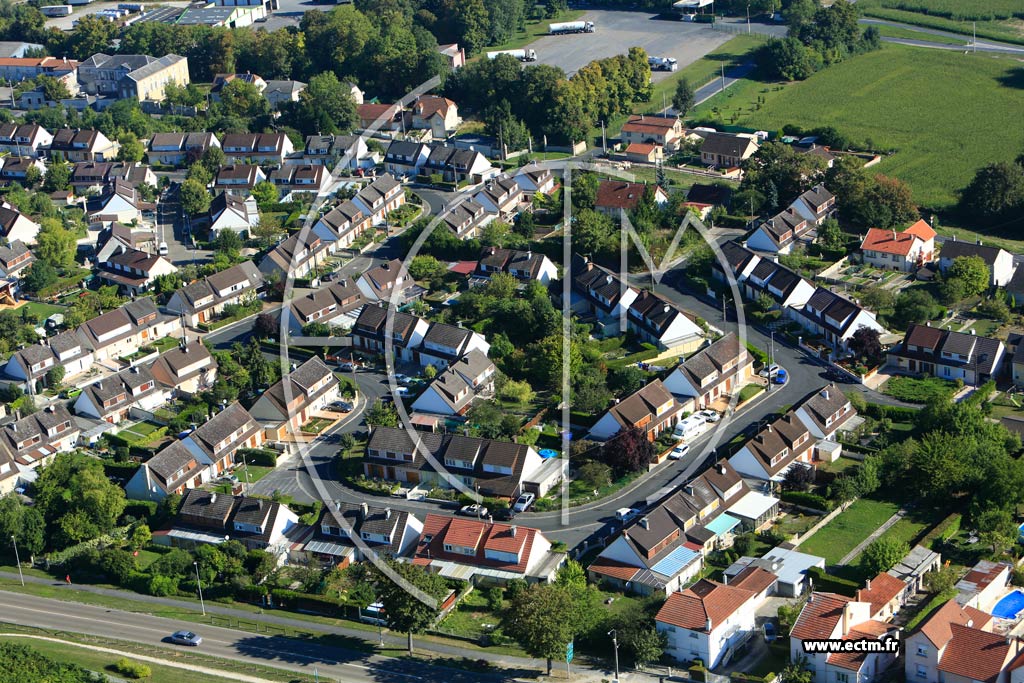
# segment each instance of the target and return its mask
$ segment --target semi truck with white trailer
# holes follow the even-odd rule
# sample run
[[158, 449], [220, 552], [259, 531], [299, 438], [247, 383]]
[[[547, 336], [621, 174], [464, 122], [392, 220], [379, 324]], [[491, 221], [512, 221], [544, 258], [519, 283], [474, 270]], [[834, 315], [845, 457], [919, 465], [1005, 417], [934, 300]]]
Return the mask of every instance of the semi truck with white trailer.
[[44, 6], [39, 9], [44, 16], [51, 17], [61, 17], [68, 16], [72, 13], [72, 9], [71, 5], [58, 5], [54, 6]]
[[652, 70], [665, 71], [673, 72], [678, 70], [678, 66], [676, 58], [666, 57], [657, 57], [651, 56], [648, 61]]
[[532, 62], [537, 60], [537, 55], [534, 49], [514, 49], [508, 50], [487, 52], [488, 59], [492, 60], [496, 58], [500, 55], [509, 55], [523, 62]]
[[593, 22], [585, 21], [574, 21], [572, 22], [553, 23], [549, 25], [549, 31], [551, 35], [555, 35], [575, 33], [594, 33], [596, 29]]

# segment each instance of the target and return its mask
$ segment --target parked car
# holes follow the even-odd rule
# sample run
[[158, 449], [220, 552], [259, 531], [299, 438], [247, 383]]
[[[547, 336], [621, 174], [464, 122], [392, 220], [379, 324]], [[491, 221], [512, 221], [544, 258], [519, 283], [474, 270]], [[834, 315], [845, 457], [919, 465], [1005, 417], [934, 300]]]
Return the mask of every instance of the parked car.
[[703, 416], [708, 423], [717, 423], [720, 419], [720, 415], [717, 411], [710, 409], [706, 409], [698, 412], [697, 414]]
[[774, 625], [770, 622], [766, 622], [763, 626], [765, 641], [769, 643], [774, 642], [776, 638], [776, 630]]
[[833, 382], [844, 383], [852, 383], [852, 378], [845, 373], [831, 367], [825, 374], [826, 379]]
[[163, 256], [168, 255], [169, 251], [168, 246], [166, 242], [160, 242], [158, 249], [158, 255]]
[[356, 371], [359, 366], [351, 361], [347, 361], [339, 364], [339, 369], [343, 371]]
[[332, 411], [344, 413], [348, 413], [352, 411], [353, 407], [350, 403], [343, 401], [336, 401], [331, 403], [329, 407]]
[[399, 396], [406, 397], [411, 394], [410, 389], [406, 386], [399, 386], [396, 391]]
[[781, 369], [779, 365], [775, 364], [772, 364], [762, 369], [758, 374], [762, 377], [768, 378], [773, 376], [778, 373]]
[[517, 513], [511, 508], [507, 507], [498, 507], [492, 513], [493, 519], [497, 521], [510, 521], [514, 519]]
[[778, 373], [774, 376], [773, 381], [776, 384], [781, 385], [785, 384], [788, 380], [788, 376], [787, 372], [783, 369], [779, 369]]
[[464, 506], [458, 510], [460, 515], [482, 518], [487, 516], [489, 511], [486, 507], [478, 504], [473, 504]]
[[397, 374], [394, 376], [397, 384], [401, 386], [405, 386], [409, 384], [413, 379], [404, 374]]
[[690, 446], [687, 444], [679, 444], [669, 453], [668, 457], [673, 460], [677, 460], [680, 459], [686, 455], [690, 449]]
[[620, 508], [615, 512], [616, 519], [623, 522], [627, 522], [640, 514], [641, 511], [633, 508]]
[[191, 646], [199, 646], [202, 642], [202, 637], [193, 632], [182, 630], [174, 633], [169, 637], [172, 643]]
[[517, 513], [524, 512], [535, 502], [535, 495], [532, 493], [524, 493], [519, 496], [512, 509]]
[[239, 483], [239, 479], [235, 474], [231, 473], [226, 473], [219, 477], [219, 481], [230, 482], [228, 483], [235, 484]]

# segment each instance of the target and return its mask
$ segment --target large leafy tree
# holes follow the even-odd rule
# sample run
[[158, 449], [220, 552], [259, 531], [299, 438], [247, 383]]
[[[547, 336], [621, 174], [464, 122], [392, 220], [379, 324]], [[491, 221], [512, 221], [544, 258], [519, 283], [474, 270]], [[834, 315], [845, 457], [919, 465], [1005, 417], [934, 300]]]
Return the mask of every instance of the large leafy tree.
[[181, 185], [179, 193], [182, 209], [192, 216], [206, 212], [209, 208], [212, 201], [212, 197], [203, 183], [194, 178], [187, 178]]
[[689, 110], [694, 106], [696, 99], [695, 92], [687, 78], [683, 77], [677, 83], [672, 102], [673, 107], [675, 108], [679, 117], [685, 117]]
[[951, 279], [961, 280], [964, 294], [968, 296], [980, 294], [986, 291], [989, 287], [991, 275], [991, 269], [980, 256], [962, 256], [954, 259], [950, 267], [948, 274]]
[[[407, 633], [409, 654], [414, 652], [413, 635], [424, 631], [435, 623], [440, 614], [439, 605], [449, 591], [446, 581], [441, 576], [427, 571], [421, 566], [393, 561], [388, 561], [388, 566], [403, 581], [397, 582], [377, 569], [371, 576], [377, 598], [382, 604], [385, 611], [388, 627], [393, 630]], [[435, 606], [424, 602], [403, 584], [410, 584], [427, 597], [436, 601]]]
[[1024, 167], [1019, 163], [997, 162], [985, 166], [978, 170], [971, 182], [961, 193], [961, 206], [967, 214], [974, 218], [988, 221], [1007, 218], [1013, 218], [1024, 209]]
[[606, 442], [602, 449], [602, 460], [620, 473], [629, 473], [642, 471], [648, 466], [654, 454], [654, 449], [646, 434], [642, 429], [636, 427], [622, 430]]
[[45, 218], [40, 221], [40, 230], [36, 238], [37, 242], [35, 251], [39, 259], [48, 263], [55, 268], [62, 269], [70, 268], [74, 265], [76, 238], [75, 234], [65, 228], [61, 220], [54, 218]]
[[869, 544], [863, 553], [861, 561], [866, 570], [872, 575], [889, 570], [899, 562], [909, 553], [910, 549], [906, 542], [896, 538], [883, 536]]
[[75, 454], [59, 454], [49, 466], [41, 469], [39, 477], [31, 488], [38, 509], [47, 523], [47, 537], [52, 545], [61, 547], [97, 537], [113, 528], [125, 505], [125, 495], [123, 490], [111, 482], [106, 476], [101, 462], [95, 459]]
[[301, 94], [298, 102], [294, 104], [291, 117], [298, 128], [306, 135], [348, 133], [358, 122], [357, 108], [349, 87], [341, 82], [333, 72], [328, 71], [312, 77], [306, 88]]
[[45, 522], [39, 510], [22, 504], [20, 500], [14, 495], [0, 496], [0, 539], [6, 540], [0, 547], [4, 548], [5, 554], [9, 554], [13, 557], [13, 545], [9, 542], [13, 537], [17, 543], [19, 552], [24, 560], [43, 551], [45, 544]]
[[581, 632], [579, 626], [580, 606], [569, 588], [558, 585], [534, 585], [514, 598], [503, 618], [503, 631], [518, 642], [529, 655], [547, 660], [547, 674], [551, 673], [553, 660], [564, 658], [568, 644]]

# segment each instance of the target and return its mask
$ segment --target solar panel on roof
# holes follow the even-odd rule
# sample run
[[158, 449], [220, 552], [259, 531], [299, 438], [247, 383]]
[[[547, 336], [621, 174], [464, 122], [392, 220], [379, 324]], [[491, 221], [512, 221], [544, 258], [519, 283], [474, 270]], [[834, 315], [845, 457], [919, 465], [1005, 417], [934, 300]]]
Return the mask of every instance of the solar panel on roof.
[[680, 546], [671, 552], [671, 553], [651, 567], [651, 570], [665, 576], [675, 576], [680, 570], [688, 565], [697, 557], [698, 553], [684, 546]]

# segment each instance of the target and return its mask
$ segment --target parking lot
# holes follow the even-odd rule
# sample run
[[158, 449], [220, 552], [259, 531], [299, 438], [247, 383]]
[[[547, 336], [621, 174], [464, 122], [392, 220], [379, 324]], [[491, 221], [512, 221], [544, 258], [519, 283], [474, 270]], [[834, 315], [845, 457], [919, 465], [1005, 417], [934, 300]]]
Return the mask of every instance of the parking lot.
[[[701, 58], [731, 38], [731, 34], [713, 30], [705, 25], [662, 19], [646, 12], [591, 10], [580, 19], [595, 23], [595, 33], [571, 34], [542, 37], [528, 46], [537, 52], [539, 63], [560, 66], [569, 76], [593, 60], [626, 53], [630, 47], [642, 47], [652, 56], [676, 58], [680, 69]], [[668, 76], [669, 72], [653, 72], [653, 80], [656, 82]]]

